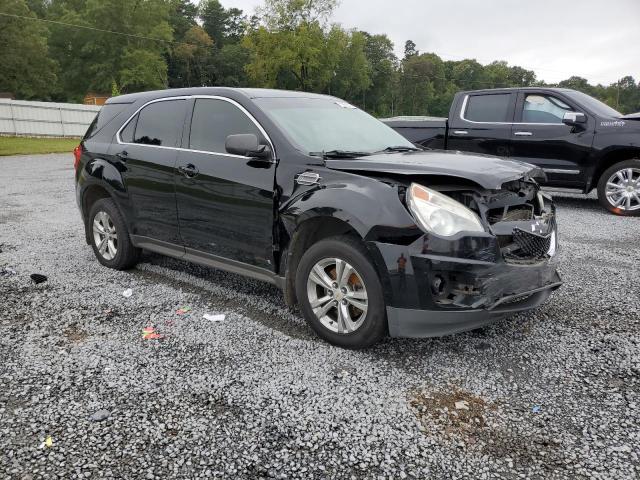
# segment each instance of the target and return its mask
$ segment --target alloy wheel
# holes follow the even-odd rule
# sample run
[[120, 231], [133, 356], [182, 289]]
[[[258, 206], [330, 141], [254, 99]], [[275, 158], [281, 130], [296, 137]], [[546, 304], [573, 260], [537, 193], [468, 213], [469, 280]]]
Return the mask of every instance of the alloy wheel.
[[116, 229], [110, 216], [105, 211], [99, 211], [95, 216], [93, 222], [93, 233], [95, 245], [100, 255], [106, 260], [113, 260], [117, 254], [118, 242], [118, 238]]
[[624, 168], [615, 172], [608, 180], [606, 184], [605, 193], [607, 200], [614, 207], [626, 211], [632, 211], [640, 209], [640, 169], [636, 168]]
[[368, 307], [368, 300], [366, 288], [361, 276], [352, 265], [339, 258], [325, 258], [316, 263], [309, 274], [307, 285], [307, 294], [310, 305], [314, 313], [322, 325], [329, 330], [336, 333], [345, 334], [355, 332], [364, 322]]

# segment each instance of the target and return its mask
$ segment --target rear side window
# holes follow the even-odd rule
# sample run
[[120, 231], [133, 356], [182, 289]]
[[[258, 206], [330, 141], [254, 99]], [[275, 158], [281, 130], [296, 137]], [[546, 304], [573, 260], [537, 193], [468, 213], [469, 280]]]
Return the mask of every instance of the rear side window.
[[[174, 147], [178, 146], [182, 134], [186, 104], [185, 100], [169, 100], [152, 103], [143, 108], [139, 113], [125, 128], [121, 133], [121, 139], [126, 142], [125, 135], [130, 135], [131, 130], [129, 128], [133, 129], [133, 143], [159, 146]], [[136, 127], [131, 126], [134, 122]]]
[[227, 136], [237, 134], [255, 134], [259, 139], [263, 138], [258, 128], [248, 116], [232, 103], [223, 100], [211, 99], [197, 99], [194, 106], [189, 143], [189, 149], [220, 153], [226, 153], [225, 144]]
[[491, 95], [473, 95], [468, 97], [466, 109], [464, 116], [465, 120], [480, 122], [511, 122], [508, 118], [508, 113], [510, 108], [511, 94], [495, 94]]
[[87, 139], [93, 136], [129, 105], [127, 104], [104, 104], [90, 125], [83, 139]]

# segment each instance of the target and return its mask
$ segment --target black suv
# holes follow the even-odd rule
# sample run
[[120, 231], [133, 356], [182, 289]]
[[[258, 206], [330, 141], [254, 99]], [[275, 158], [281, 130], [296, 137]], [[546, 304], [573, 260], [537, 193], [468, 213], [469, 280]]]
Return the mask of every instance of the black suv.
[[298, 305], [311, 327], [327, 341], [349, 348], [369, 346], [384, 336], [434, 336], [476, 328], [504, 315], [540, 306], [561, 283], [554, 263], [557, 241], [554, 205], [534, 181], [545, 174], [532, 165], [485, 156], [421, 150], [379, 121], [338, 98], [314, 94], [256, 89], [196, 88], [125, 95], [108, 100], [75, 151], [77, 201], [85, 224], [86, 239], [103, 265], [121, 270], [134, 266], [143, 249], [253, 277], [280, 286], [289, 305]]

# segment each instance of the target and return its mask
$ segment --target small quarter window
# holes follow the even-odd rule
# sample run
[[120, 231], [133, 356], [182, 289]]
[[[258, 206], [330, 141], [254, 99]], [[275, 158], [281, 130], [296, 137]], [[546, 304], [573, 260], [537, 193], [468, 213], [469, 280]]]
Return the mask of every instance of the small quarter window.
[[522, 122], [527, 123], [562, 123], [564, 113], [573, 111], [571, 107], [562, 101], [555, 97], [536, 94], [529, 94], [525, 97]]
[[510, 122], [508, 115], [511, 99], [511, 94], [492, 94], [490, 95], [472, 95], [468, 97], [466, 109], [464, 117], [466, 120], [480, 122]]
[[260, 131], [250, 118], [236, 106], [227, 101], [214, 99], [197, 99], [195, 103], [191, 125], [189, 144], [190, 149], [205, 151], [209, 152], [226, 153], [225, 144], [227, 136], [238, 134], [255, 134], [259, 140], [265, 141]]
[[159, 146], [172, 147], [178, 146], [182, 133], [184, 122], [184, 115], [186, 102], [183, 100], [166, 100], [152, 103], [146, 106], [139, 112], [133, 138], [134, 143]]
[[126, 126], [120, 133], [120, 140], [125, 143], [133, 143], [134, 133], [138, 117], [138, 114], [130, 120]]

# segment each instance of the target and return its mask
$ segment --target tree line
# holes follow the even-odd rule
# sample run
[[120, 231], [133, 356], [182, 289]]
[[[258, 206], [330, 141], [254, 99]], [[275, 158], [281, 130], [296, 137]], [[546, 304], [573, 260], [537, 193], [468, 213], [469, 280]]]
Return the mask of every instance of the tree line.
[[[413, 41], [407, 39], [402, 59], [395, 56], [393, 42], [385, 35], [345, 28], [330, 21], [338, 0], [266, 0], [254, 15], [249, 15], [237, 8], [224, 8], [218, 0], [202, 0], [197, 4], [187, 0], [3, 0], [0, 9], [0, 92], [8, 92], [21, 99], [80, 102], [89, 91], [113, 95], [153, 89], [201, 86], [262, 87], [299, 90], [331, 94], [345, 99], [378, 116], [405, 115], [446, 116], [453, 96], [458, 90], [545, 85], [532, 71], [500, 60], [484, 66], [472, 58], [458, 61], [444, 60], [435, 53], [420, 52]], [[610, 85], [593, 85], [580, 76], [572, 76], [556, 85], [576, 89], [598, 98], [624, 113], [640, 111], [640, 84], [629, 75]]]

